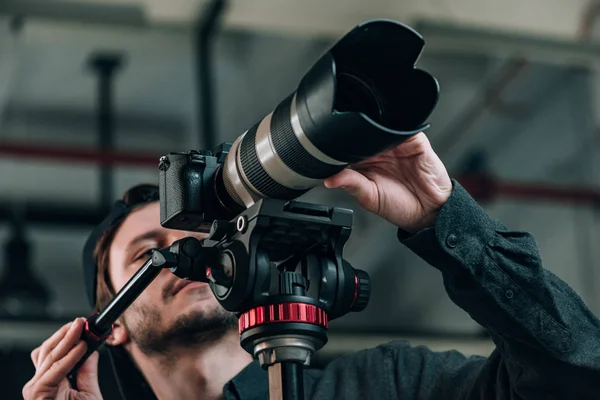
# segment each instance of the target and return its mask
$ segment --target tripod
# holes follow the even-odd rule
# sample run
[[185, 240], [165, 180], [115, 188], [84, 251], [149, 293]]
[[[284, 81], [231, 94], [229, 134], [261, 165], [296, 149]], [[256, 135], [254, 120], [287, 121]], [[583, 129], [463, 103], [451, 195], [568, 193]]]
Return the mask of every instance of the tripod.
[[154, 251], [152, 256], [119, 292], [102, 313], [91, 316], [86, 323], [83, 339], [88, 343], [88, 351], [70, 375], [71, 379], [82, 363], [109, 335], [114, 322], [165, 267], [182, 279], [208, 282], [214, 295], [222, 307], [238, 316], [241, 346], [258, 360], [262, 368], [268, 370], [270, 400], [295, 400], [304, 398], [303, 368], [310, 363], [311, 355], [326, 345], [328, 322], [351, 311], [362, 311], [368, 303], [370, 295], [370, 279], [366, 272], [355, 269], [342, 258], [343, 248], [351, 233], [352, 211], [293, 201], [263, 199], [231, 221], [214, 221], [208, 239], [203, 243], [192, 237], [181, 239], [168, 248]]

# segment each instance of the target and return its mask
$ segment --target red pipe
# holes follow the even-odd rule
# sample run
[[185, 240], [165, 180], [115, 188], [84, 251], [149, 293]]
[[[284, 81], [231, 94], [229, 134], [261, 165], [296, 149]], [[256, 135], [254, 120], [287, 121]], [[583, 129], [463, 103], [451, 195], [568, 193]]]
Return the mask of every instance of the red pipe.
[[61, 147], [38, 146], [4, 142], [0, 144], [0, 155], [5, 155], [15, 157], [23, 157], [43, 159], [66, 163], [70, 162], [79, 163], [101, 165], [122, 165], [146, 167], [157, 167], [160, 156], [158, 155], [122, 152], [116, 151], [100, 151], [96, 149], [88, 149]]
[[502, 181], [490, 176], [478, 175], [460, 177], [456, 179], [477, 201], [484, 202], [488, 202], [502, 197], [529, 200], [559, 202], [571, 204], [588, 205], [596, 206], [600, 205], [600, 191], [596, 189], [592, 188], [565, 186], [563, 187], [541, 183], [527, 182], [518, 182]]
[[[478, 202], [489, 202], [499, 197], [560, 202], [574, 204], [600, 205], [600, 191], [591, 188], [561, 187], [538, 183], [501, 181], [491, 176], [483, 175], [470, 175], [457, 178], [460, 183]], [[132, 153], [113, 151], [101, 151], [94, 149], [86, 149], [61, 147], [36, 146], [4, 142], [0, 144], [0, 155], [44, 159], [65, 163], [69, 162], [99, 165], [119, 165], [149, 168], [157, 168], [160, 155]]]

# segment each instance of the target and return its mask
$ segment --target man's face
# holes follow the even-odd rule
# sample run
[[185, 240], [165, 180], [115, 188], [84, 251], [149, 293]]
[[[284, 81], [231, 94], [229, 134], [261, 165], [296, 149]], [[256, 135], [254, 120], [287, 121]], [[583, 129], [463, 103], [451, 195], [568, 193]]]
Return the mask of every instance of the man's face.
[[[237, 318], [222, 308], [206, 283], [186, 281], [175, 276], [166, 268], [158, 276], [140, 295], [123, 315], [124, 324], [131, 339], [146, 354], [166, 354], [174, 346], [189, 347], [216, 340], [237, 326]], [[159, 202], [155, 202], [141, 207], [130, 214], [121, 225], [116, 233], [109, 251], [109, 273], [113, 286], [116, 291], [121, 289], [151, 255], [151, 250], [167, 247], [177, 240], [190, 236], [203, 239], [206, 235], [196, 233], [165, 229], [160, 224]]]

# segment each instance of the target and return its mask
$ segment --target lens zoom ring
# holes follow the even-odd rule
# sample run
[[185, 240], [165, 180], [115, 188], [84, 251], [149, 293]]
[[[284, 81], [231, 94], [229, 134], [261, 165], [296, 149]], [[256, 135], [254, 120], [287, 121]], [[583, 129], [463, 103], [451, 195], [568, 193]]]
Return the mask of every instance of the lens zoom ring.
[[[223, 167], [222, 172], [223, 182], [227, 192], [229, 195], [237, 204], [242, 205], [244, 204], [243, 200], [240, 197], [236, 191], [229, 175], [228, 169]], [[235, 155], [231, 153], [231, 157], [235, 157]]]
[[[308, 178], [317, 179], [324, 179], [333, 175], [345, 168], [345, 165], [333, 165], [322, 162], [310, 154], [302, 145], [294, 133], [291, 122], [291, 107], [293, 95], [291, 95], [280, 103], [274, 111], [272, 116], [270, 130], [273, 145], [277, 153], [283, 162], [291, 169], [297, 173]], [[326, 135], [327, 131], [322, 133]]]
[[256, 150], [256, 133], [259, 124], [256, 124], [253, 128], [248, 131], [242, 140], [239, 148], [241, 165], [242, 169], [250, 183], [264, 196], [270, 198], [289, 200], [295, 199], [305, 193], [309, 190], [295, 190], [281, 185], [272, 179], [263, 167], [258, 158]]

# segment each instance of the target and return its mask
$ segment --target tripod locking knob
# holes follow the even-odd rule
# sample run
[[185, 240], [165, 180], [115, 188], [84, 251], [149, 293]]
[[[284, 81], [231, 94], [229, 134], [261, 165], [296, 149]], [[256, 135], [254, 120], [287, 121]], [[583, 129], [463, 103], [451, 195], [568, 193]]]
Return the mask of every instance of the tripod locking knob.
[[364, 270], [355, 269], [355, 292], [354, 301], [350, 311], [355, 312], [359, 312], [365, 309], [369, 303], [371, 291], [371, 284], [369, 275]]

